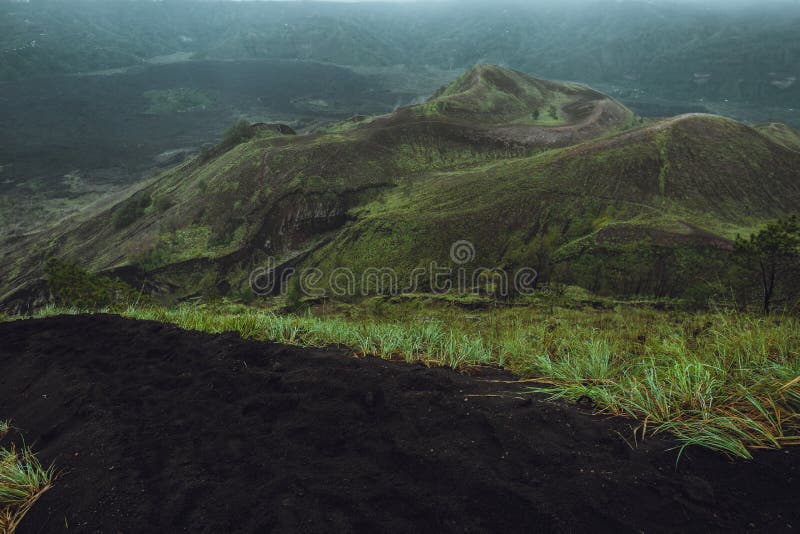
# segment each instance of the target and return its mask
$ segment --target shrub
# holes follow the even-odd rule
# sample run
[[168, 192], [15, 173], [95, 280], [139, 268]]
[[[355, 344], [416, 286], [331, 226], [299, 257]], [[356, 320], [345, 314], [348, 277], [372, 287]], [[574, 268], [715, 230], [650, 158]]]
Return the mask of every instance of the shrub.
[[222, 144], [224, 147], [229, 148], [237, 145], [253, 137], [253, 130], [250, 122], [245, 119], [240, 119], [225, 132]]
[[170, 198], [166, 196], [162, 196], [157, 199], [154, 203], [155, 209], [159, 212], [163, 212], [167, 210], [173, 206], [174, 202]]
[[200, 149], [198, 156], [200, 162], [206, 162], [213, 158], [215, 153], [215, 146], [212, 144], [204, 144]]
[[115, 212], [112, 218], [112, 222], [116, 229], [122, 229], [130, 225], [144, 215], [145, 211], [150, 205], [153, 202], [149, 193], [143, 194], [136, 194], [123, 203], [121, 207]]
[[45, 268], [45, 276], [47, 280], [48, 288], [57, 305], [85, 309], [94, 309], [106, 307], [118, 304], [126, 305], [138, 301], [138, 296], [135, 290], [122, 281], [96, 275], [88, 272], [73, 264], [50, 259]]

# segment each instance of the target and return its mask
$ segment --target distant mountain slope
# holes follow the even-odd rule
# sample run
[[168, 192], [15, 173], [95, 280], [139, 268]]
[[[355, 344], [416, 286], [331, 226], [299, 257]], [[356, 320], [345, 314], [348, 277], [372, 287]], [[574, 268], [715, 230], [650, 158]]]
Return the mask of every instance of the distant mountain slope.
[[264, 58], [314, 60], [352, 66], [407, 65], [411, 73], [429, 66], [457, 71], [481, 62], [498, 63], [551, 78], [610, 84], [620, 89], [620, 96], [693, 100], [701, 99], [800, 108], [798, 25], [800, 8], [786, 1], [746, 7], [724, 4], [628, 1], [565, 2], [426, 2], [402, 3], [286, 2], [162, 2], [73, 0], [69, 2], [0, 2], [0, 81], [132, 66], [176, 53], [196, 57], [226, 59]]
[[424, 109], [436, 110], [441, 115], [492, 124], [518, 123], [553, 126], [576, 122], [590, 116], [595, 109], [593, 103], [609, 98], [588, 88], [574, 84], [552, 82], [531, 77], [524, 74], [490, 65], [478, 65], [450, 84], [442, 88], [431, 97]]
[[[476, 248], [475, 266], [537, 269], [542, 279], [569, 282], [611, 294], [679, 295], [699, 285], [704, 277], [723, 267], [733, 234], [800, 207], [800, 154], [752, 128], [714, 115], [689, 115], [644, 125], [619, 103], [586, 87], [539, 80], [505, 69], [481, 64], [422, 104], [381, 117], [351, 119], [312, 135], [283, 135], [270, 128], [254, 127], [252, 140], [216, 151], [178, 166], [137, 190], [127, 199], [83, 223], [68, 223], [55, 234], [31, 236], [6, 244], [1, 271], [5, 300], [26, 298], [25, 287], [41, 273], [42, 263], [50, 256], [80, 263], [96, 271], [113, 271], [177, 297], [212, 292], [246, 295], [249, 273], [272, 256], [283, 266], [348, 267], [359, 273], [371, 267], [392, 267], [402, 276], [431, 261], [448, 263], [451, 242], [468, 239]], [[541, 124], [534, 116], [543, 108], [555, 107], [555, 124]]]
[[755, 127], [758, 131], [775, 142], [791, 150], [800, 151], [800, 132], [784, 124], [778, 123], [768, 123], [770, 124], [759, 125]]

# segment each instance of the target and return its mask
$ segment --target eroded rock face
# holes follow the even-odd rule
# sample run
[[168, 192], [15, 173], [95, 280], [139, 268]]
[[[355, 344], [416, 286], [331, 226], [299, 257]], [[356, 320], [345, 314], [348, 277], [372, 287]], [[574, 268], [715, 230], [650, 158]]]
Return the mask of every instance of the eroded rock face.
[[252, 246], [255, 248], [262, 247], [271, 253], [301, 248], [313, 237], [338, 229], [350, 220], [349, 210], [361, 202], [365, 197], [376, 194], [384, 186], [370, 186], [337, 193], [305, 193], [297, 192], [291, 193], [276, 201], [266, 215], [261, 229]]
[[285, 215], [278, 230], [279, 235], [295, 233], [309, 227], [321, 227], [338, 226], [337, 222], [344, 217], [344, 205], [338, 197], [332, 201], [321, 198], [310, 198], [298, 197], [296, 203]]

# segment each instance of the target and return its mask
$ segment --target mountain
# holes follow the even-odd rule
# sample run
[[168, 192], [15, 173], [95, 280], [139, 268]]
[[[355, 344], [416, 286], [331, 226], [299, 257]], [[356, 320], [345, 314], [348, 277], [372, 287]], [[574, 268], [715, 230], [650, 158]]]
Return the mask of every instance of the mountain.
[[614, 294], [681, 295], [724, 269], [731, 239], [737, 232], [800, 208], [799, 156], [744, 125], [720, 117], [690, 114], [625, 133], [527, 157], [485, 164], [461, 172], [435, 173], [418, 180], [411, 189], [396, 188], [386, 193], [384, 201], [371, 203], [360, 212], [357, 221], [340, 231], [333, 241], [316, 251], [309, 263], [328, 271], [340, 265], [353, 266], [357, 272], [380, 264], [404, 266], [405, 273], [431, 259], [446, 265], [449, 243], [465, 238], [476, 245], [478, 265], [514, 268], [531, 265], [546, 279], [575, 283], [597, 292]]
[[725, 4], [624, 1], [566, 2], [552, 3], [507, 1], [489, 4], [479, 2], [375, 3], [317, 2], [161, 2], [76, 0], [69, 2], [0, 2], [0, 81], [127, 67], [173, 58], [251, 59], [260, 58], [311, 60], [360, 67], [408, 66], [411, 73], [423, 71], [428, 67], [460, 71], [480, 62], [496, 63], [549, 77], [613, 86], [621, 95], [637, 101], [664, 98], [674, 101], [725, 101], [789, 108], [800, 108], [800, 83], [796, 80], [800, 52], [796, 30], [800, 16], [799, 6], [784, 2], [746, 7]]
[[355, 117], [311, 134], [295, 135], [285, 128], [254, 124], [243, 135], [176, 167], [141, 186], [117, 204], [83, 219], [65, 222], [58, 230], [22, 237], [3, 245], [2, 290], [5, 303], [22, 303], [34, 295], [44, 262], [51, 256], [95, 271], [120, 275], [139, 287], [151, 287], [172, 299], [216, 292], [246, 298], [250, 273], [273, 257], [280, 268], [313, 266], [327, 273], [344, 266], [359, 275], [371, 268], [392, 267], [403, 280], [417, 268], [433, 261], [449, 265], [451, 243], [467, 239], [476, 252], [470, 267], [534, 268], [542, 281], [577, 284], [597, 292], [618, 295], [680, 296], [705, 291], [704, 284], [725, 269], [733, 235], [800, 208], [800, 155], [780, 125], [759, 130], [722, 117], [698, 114], [681, 116], [658, 122], [645, 122], [611, 98], [581, 85], [546, 81], [495, 66], [479, 65], [423, 103], [381, 117]]

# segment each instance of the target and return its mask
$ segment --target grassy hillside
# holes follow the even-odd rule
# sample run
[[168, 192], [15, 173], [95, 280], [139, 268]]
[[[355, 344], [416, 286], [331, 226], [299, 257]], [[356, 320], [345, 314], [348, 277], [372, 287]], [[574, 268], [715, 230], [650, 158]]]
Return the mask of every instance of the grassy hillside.
[[757, 130], [775, 142], [791, 150], [800, 151], [800, 132], [784, 124], [778, 123], [771, 123], [767, 124], [755, 126]]
[[[791, 316], [760, 317], [727, 311], [684, 313], [680, 304], [701, 305], [729, 292], [729, 281], [742, 279], [731, 256], [734, 237], [800, 208], [800, 156], [791, 130], [780, 125], [753, 128], [722, 117], [695, 113], [657, 122], [645, 122], [614, 100], [583, 86], [544, 81], [502, 68], [480, 65], [424, 102], [381, 117], [356, 117], [301, 136], [283, 125], [237, 123], [220, 144], [137, 187], [115, 205], [90, 216], [67, 220], [56, 230], [18, 237], [1, 245], [0, 283], [4, 310], [16, 312], [45, 307], [43, 314], [64, 313], [45, 304], [117, 311], [134, 318], [166, 321], [209, 332], [236, 331], [247, 337], [305, 345], [343, 344], [360, 353], [452, 366], [501, 365], [539, 382], [535, 390], [586, 403], [606, 413], [631, 416], [643, 422], [633, 433], [633, 443], [651, 433], [671, 433], [684, 445], [698, 445], [749, 458], [751, 447], [779, 447], [797, 443], [797, 321]], [[303, 293], [298, 275], [291, 279], [287, 294], [255, 307], [251, 277], [273, 260], [278, 276], [298, 267], [314, 277], [319, 294]], [[501, 295], [495, 272], [517, 274], [536, 270], [534, 295]], [[212, 304], [166, 306], [195, 297]], [[447, 268], [444, 287], [434, 273], [428, 266]], [[553, 107], [552, 121], [539, 119]]]
[[405, 272], [430, 260], [446, 263], [450, 243], [465, 238], [477, 246], [477, 265], [513, 268], [533, 265], [542, 274], [607, 293], [674, 295], [709, 275], [709, 262], [720, 269], [732, 238], [762, 221], [797, 209], [800, 198], [796, 167], [797, 156], [745, 126], [716, 116], [688, 116], [613, 137], [526, 157], [483, 165], [466, 171], [432, 173], [416, 182], [412, 188], [395, 188], [378, 201], [363, 207], [356, 222], [342, 231], [332, 243], [314, 253], [314, 264], [327, 271], [338, 265], [354, 266], [359, 270], [382, 265], [405, 266]]
[[440, 89], [420, 109], [425, 117], [444, 116], [455, 119], [462, 118], [487, 124], [529, 124], [547, 126], [563, 125], [588, 117], [596, 108], [591, 104], [608, 98], [580, 85], [545, 81], [532, 78], [521, 73], [500, 68], [490, 65], [480, 65], [465, 73], [454, 82]]
[[476, 253], [466, 268], [537, 269], [541, 281], [576, 284], [604, 294], [679, 296], [695, 291], [702, 300], [706, 286], [726, 268], [731, 238], [765, 221], [800, 208], [800, 154], [756, 130], [722, 117], [695, 114], [646, 125], [616, 101], [583, 86], [544, 81], [498, 67], [480, 65], [437, 93], [427, 102], [381, 117], [353, 119], [310, 135], [288, 135], [271, 126], [251, 126], [243, 135], [161, 175], [103, 213], [80, 223], [67, 223], [57, 232], [24, 237], [5, 245], [2, 275], [5, 298], [23, 298], [49, 256], [80, 264], [94, 271], [112, 272], [175, 297], [213, 293], [248, 296], [249, 273], [272, 256], [282, 266], [316, 267], [327, 273], [344, 266], [359, 276], [369, 268], [391, 267], [401, 279], [432, 261], [451, 266], [450, 244], [467, 239]]

